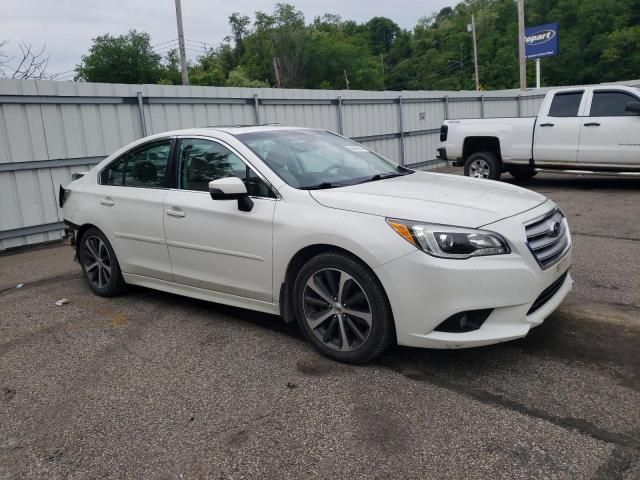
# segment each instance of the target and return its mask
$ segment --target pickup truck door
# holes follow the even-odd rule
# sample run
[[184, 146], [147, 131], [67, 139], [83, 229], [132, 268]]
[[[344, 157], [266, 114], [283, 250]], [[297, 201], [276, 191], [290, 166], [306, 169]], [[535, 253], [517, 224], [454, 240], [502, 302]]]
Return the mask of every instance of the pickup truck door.
[[640, 116], [634, 113], [625, 111], [626, 104], [630, 102], [639, 102], [640, 98], [627, 91], [614, 89], [593, 89], [588, 116], [581, 117], [582, 125], [582, 132], [578, 157], [578, 163], [604, 166], [611, 165], [640, 166]]
[[578, 89], [577, 91], [561, 92], [557, 93], [543, 104], [534, 129], [533, 154], [535, 163], [542, 166], [546, 163], [561, 164], [575, 164], [577, 160], [581, 127], [581, 118], [579, 118], [584, 95], [584, 91]]

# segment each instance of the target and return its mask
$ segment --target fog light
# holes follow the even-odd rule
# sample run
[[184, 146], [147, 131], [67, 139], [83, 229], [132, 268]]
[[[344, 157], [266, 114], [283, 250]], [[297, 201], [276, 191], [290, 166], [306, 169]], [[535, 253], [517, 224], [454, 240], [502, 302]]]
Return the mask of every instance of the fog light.
[[453, 315], [448, 318], [436, 327], [434, 331], [453, 333], [462, 333], [472, 331], [479, 329], [489, 316], [494, 309], [483, 309], [481, 310], [475, 310], [460, 312]]

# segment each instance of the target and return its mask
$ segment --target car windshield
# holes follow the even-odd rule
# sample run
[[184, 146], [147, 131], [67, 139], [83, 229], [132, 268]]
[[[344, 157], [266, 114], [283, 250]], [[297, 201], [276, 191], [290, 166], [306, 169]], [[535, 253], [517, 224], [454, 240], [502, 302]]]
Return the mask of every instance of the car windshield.
[[250, 148], [279, 176], [290, 186], [300, 189], [332, 188], [408, 174], [413, 172], [396, 164], [371, 151], [359, 144], [332, 133], [318, 130], [282, 129], [239, 134], [236, 137]]

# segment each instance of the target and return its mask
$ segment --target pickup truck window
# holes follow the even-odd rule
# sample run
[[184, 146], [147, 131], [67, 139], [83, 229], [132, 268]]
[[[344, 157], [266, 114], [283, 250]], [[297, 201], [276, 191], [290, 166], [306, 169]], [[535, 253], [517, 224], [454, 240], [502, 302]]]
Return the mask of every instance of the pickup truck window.
[[548, 115], [552, 117], [577, 117], [583, 94], [583, 92], [569, 92], [567, 93], [559, 93], [555, 94]]
[[640, 100], [638, 98], [628, 93], [620, 91], [594, 91], [590, 114], [593, 117], [618, 116], [624, 116], [635, 115], [635, 113], [625, 111], [626, 104], [630, 102], [636, 102]]

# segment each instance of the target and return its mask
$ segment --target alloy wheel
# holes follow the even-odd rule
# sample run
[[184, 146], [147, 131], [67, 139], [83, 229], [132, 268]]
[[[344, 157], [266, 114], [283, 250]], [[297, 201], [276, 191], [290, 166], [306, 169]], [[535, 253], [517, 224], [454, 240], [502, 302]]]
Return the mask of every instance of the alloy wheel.
[[101, 289], [107, 286], [110, 282], [112, 269], [112, 263], [108, 248], [100, 237], [92, 235], [83, 242], [82, 259], [87, 278], [93, 286]]
[[488, 163], [483, 158], [478, 158], [471, 163], [469, 167], [469, 176], [476, 178], [486, 179], [490, 178], [490, 167]]
[[310, 276], [303, 290], [303, 309], [306, 322], [313, 334], [329, 348], [339, 351], [352, 351], [357, 349], [365, 343], [371, 331], [372, 321], [372, 311], [370, 303], [362, 287], [352, 276], [341, 270], [332, 268], [319, 270]]

